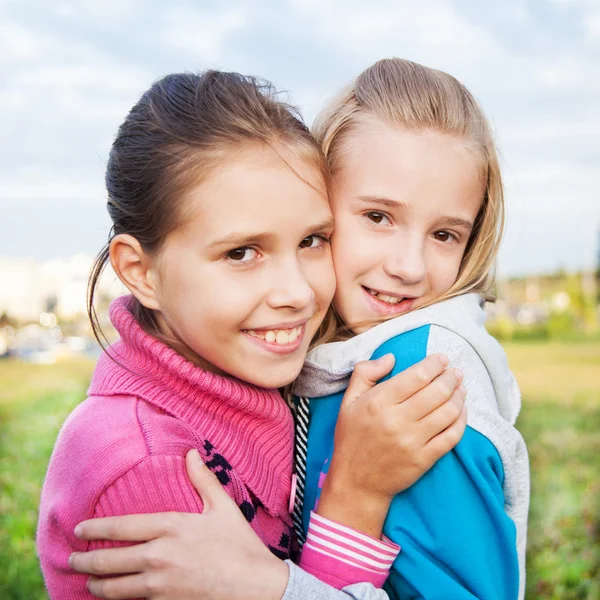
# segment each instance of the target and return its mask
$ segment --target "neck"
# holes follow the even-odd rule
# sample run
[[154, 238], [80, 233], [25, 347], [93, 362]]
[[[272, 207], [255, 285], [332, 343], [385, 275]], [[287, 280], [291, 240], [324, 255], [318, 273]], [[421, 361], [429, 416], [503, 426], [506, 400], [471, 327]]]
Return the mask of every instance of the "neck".
[[157, 339], [172, 349], [191, 363], [200, 368], [211, 373], [222, 376], [230, 376], [225, 372], [202, 357], [189, 347], [181, 338], [181, 336], [177, 336], [169, 325], [162, 313], [156, 310], [155, 317], [158, 331], [152, 334]]

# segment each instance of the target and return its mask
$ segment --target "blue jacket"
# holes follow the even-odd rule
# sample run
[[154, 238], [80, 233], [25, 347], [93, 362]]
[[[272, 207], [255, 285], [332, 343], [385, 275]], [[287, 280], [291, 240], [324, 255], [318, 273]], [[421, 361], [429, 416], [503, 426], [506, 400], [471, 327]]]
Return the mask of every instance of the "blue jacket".
[[305, 368], [295, 387], [295, 394], [310, 397], [310, 418], [303, 520], [306, 530], [310, 513], [318, 499], [320, 474], [326, 471], [332, 455], [335, 425], [341, 401], [352, 367], [360, 360], [394, 354], [396, 362], [391, 376], [418, 362], [431, 353], [444, 352], [450, 359], [451, 365], [461, 369], [467, 390], [468, 424], [463, 438], [453, 451], [444, 456], [412, 486], [394, 497], [384, 527], [384, 534], [402, 547], [385, 587], [391, 598], [515, 600], [524, 596], [524, 556], [529, 490], [528, 460], [524, 441], [513, 425], [520, 406], [520, 397], [501, 348], [483, 327], [483, 313], [477, 296], [468, 294], [388, 321], [348, 341], [321, 346], [310, 354]]

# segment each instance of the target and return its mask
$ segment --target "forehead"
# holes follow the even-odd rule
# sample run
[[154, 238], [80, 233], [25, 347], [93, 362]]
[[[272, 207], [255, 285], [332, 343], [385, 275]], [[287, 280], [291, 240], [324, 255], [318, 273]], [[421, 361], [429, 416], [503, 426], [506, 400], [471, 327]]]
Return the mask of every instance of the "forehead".
[[188, 191], [182, 203], [186, 216], [184, 228], [192, 225], [197, 229], [202, 229], [205, 236], [221, 235], [225, 229], [238, 230], [245, 228], [256, 230], [294, 225], [301, 228], [305, 222], [314, 222], [322, 217], [326, 219], [330, 213], [326, 192], [326, 185], [319, 168], [294, 153], [293, 148], [257, 145], [247, 147], [224, 159], [208, 177]]
[[475, 196], [481, 198], [484, 190], [482, 162], [469, 143], [456, 137], [433, 130], [410, 131], [384, 122], [374, 117], [369, 116], [362, 119], [342, 143], [340, 148], [339, 167], [334, 177], [335, 188], [343, 188], [346, 193], [356, 193], [387, 197], [407, 203], [419, 199], [437, 199], [441, 201]]

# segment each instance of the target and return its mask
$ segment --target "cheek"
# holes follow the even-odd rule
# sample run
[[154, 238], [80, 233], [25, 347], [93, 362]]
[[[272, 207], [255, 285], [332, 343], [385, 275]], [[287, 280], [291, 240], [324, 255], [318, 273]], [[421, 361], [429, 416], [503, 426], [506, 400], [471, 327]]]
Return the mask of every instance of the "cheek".
[[336, 231], [332, 240], [332, 250], [333, 262], [337, 279], [339, 285], [353, 278], [361, 272], [369, 261], [368, 259], [370, 252], [369, 246], [365, 242], [365, 236], [351, 219], [346, 219]]
[[462, 253], [460, 256], [446, 257], [443, 259], [437, 258], [433, 263], [433, 267], [430, 271], [433, 279], [433, 286], [436, 292], [440, 294], [445, 292], [453, 285], [457, 278], [461, 260]]
[[319, 309], [323, 309], [329, 306], [334, 294], [336, 285], [336, 281], [331, 254], [321, 260], [312, 263], [309, 263], [304, 270], [307, 281], [313, 291]]
[[[242, 285], [243, 278], [233, 276], [222, 269], [210, 265], [197, 268], [195, 272], [187, 271], [184, 276], [185, 281], [181, 281], [179, 286], [171, 291], [171, 295], [181, 306], [185, 306], [185, 315], [189, 323], [189, 327], [195, 330], [212, 331], [217, 334], [217, 328], [223, 331], [230, 326], [234, 326], [245, 318], [259, 291], [260, 286], [248, 285]], [[213, 327], [218, 324], [218, 328]]]

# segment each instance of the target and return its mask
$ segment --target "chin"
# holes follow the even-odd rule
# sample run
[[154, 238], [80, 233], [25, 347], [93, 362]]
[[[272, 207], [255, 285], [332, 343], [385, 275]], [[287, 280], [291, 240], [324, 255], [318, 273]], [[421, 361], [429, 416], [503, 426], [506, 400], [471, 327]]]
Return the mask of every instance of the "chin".
[[253, 373], [241, 378], [253, 385], [269, 389], [282, 388], [292, 383], [298, 376], [302, 367], [302, 363], [298, 367], [294, 368], [290, 367], [282, 369], [273, 369], [265, 368], [263, 372], [257, 369]]

